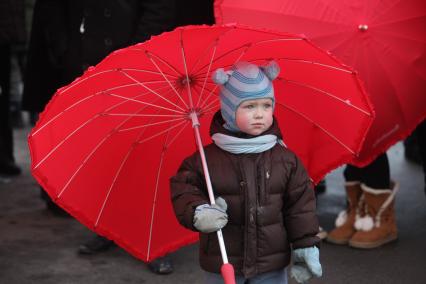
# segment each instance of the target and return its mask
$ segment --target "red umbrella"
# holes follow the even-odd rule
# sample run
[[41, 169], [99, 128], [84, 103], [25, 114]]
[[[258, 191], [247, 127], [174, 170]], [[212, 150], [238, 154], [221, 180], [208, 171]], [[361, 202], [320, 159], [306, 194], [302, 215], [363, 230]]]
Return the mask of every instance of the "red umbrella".
[[153, 38], [149, 41], [114, 52], [95, 67], [89, 68], [83, 75], [68, 86], [59, 89], [44, 111], [29, 137], [32, 162], [32, 173], [53, 200], [91, 229], [113, 240], [139, 258], [148, 261], [186, 244], [196, 241], [197, 235], [179, 225], [173, 213], [169, 195], [169, 178], [175, 174], [181, 161], [196, 150], [194, 131], [201, 155], [203, 151], [201, 140], [211, 142], [208, 131], [212, 116], [219, 107], [218, 89], [211, 79], [211, 72], [220, 67], [227, 69], [240, 60], [263, 64], [274, 58], [282, 69], [279, 79], [274, 80], [276, 99], [276, 116], [281, 125], [285, 143], [300, 156], [314, 181], [318, 181], [329, 171], [353, 158], [359, 150], [373, 117], [371, 107], [355, 73], [331, 56], [300, 36], [234, 26], [193, 26], [180, 28]]
[[261, 28], [265, 28], [294, 33], [304, 33], [316, 44], [330, 51], [346, 64], [357, 70], [366, 87], [375, 108], [376, 118], [366, 138], [364, 146], [359, 157], [353, 162], [360, 166], [367, 164], [393, 144], [407, 136], [426, 116], [426, 2], [421, 0], [353, 1], [327, 0], [270, 0], [266, 1], [246, 0], [216, 0], [215, 5], [216, 22], [220, 24], [234, 22]]

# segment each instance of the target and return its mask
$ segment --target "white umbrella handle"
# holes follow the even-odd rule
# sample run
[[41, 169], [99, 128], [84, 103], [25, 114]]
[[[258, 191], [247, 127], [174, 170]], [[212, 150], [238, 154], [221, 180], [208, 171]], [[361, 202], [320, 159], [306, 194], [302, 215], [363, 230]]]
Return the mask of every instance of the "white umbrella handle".
[[[199, 128], [200, 124], [197, 115], [194, 110], [190, 115], [192, 120], [192, 125], [195, 132], [196, 141], [201, 158], [205, 179], [206, 181], [209, 198], [211, 205], [215, 204], [215, 200], [213, 191], [211, 181], [207, 164], [204, 150], [200, 135]], [[220, 249], [223, 261], [224, 264], [228, 263], [228, 260], [224, 242], [222, 231], [218, 229], [217, 233]]]

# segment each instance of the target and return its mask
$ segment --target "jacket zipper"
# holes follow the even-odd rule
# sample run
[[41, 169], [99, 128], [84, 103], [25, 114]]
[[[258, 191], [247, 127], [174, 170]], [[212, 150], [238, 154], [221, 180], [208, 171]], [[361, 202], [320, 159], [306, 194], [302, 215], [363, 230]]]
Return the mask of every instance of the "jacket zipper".
[[[242, 181], [240, 183], [243, 190], [244, 206], [245, 204], [244, 212], [246, 216], [248, 215], [249, 217], [250, 213], [248, 201], [247, 190], [246, 176], [245, 178], [244, 172], [242, 168], [242, 164], [241, 157], [237, 156], [238, 162], [238, 167]], [[245, 269], [247, 256], [248, 254], [248, 227], [250, 223], [250, 219], [246, 217], [245, 219], [244, 230], [244, 246], [243, 267], [243, 272]]]

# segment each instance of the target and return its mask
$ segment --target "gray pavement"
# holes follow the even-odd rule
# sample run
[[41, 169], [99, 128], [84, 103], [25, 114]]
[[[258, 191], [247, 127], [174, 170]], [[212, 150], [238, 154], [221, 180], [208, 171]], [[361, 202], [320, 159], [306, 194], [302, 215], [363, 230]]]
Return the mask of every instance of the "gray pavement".
[[[29, 156], [26, 144], [26, 137], [29, 127], [15, 131], [17, 161], [24, 169], [23, 175], [18, 178], [10, 179], [0, 178], [0, 283], [165, 283], [202, 283], [203, 273], [198, 266], [197, 257], [197, 245], [185, 247], [171, 254], [175, 267], [175, 273], [165, 276], [159, 276], [151, 273], [144, 264], [118, 247], [95, 256], [83, 257], [76, 253], [78, 246], [92, 235], [90, 231], [73, 219], [56, 217], [47, 211], [39, 197], [38, 187], [29, 172]], [[403, 144], [399, 143], [389, 150], [392, 177], [402, 185], [397, 197], [397, 218], [399, 230], [399, 239], [396, 243], [390, 244], [378, 249], [366, 251], [323, 243], [321, 250], [321, 260], [323, 265], [324, 275], [321, 279], [315, 280], [310, 283], [389, 283], [426, 283], [426, 200], [424, 192], [423, 175], [420, 166], [408, 162], [403, 158]], [[327, 190], [325, 194], [320, 195], [318, 212], [322, 226], [326, 229], [332, 229], [335, 216], [345, 205], [343, 186], [342, 167], [327, 176]]]

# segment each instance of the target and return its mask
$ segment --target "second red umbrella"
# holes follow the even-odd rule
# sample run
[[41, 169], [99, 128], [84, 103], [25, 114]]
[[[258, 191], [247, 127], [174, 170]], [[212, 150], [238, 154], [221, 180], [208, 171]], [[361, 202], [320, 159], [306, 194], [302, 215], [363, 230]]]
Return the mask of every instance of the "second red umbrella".
[[393, 144], [407, 136], [426, 116], [426, 2], [421, 0], [395, 0], [373, 1], [368, 0], [352, 1], [328, 0], [270, 0], [266, 1], [248, 0], [215, 0], [215, 14], [217, 23], [239, 23], [261, 28], [266, 28], [286, 32], [306, 34], [315, 43], [321, 47], [332, 52], [338, 58], [358, 71], [372, 100], [376, 114], [376, 118], [368, 134], [362, 151], [354, 163], [360, 166], [367, 164]]

